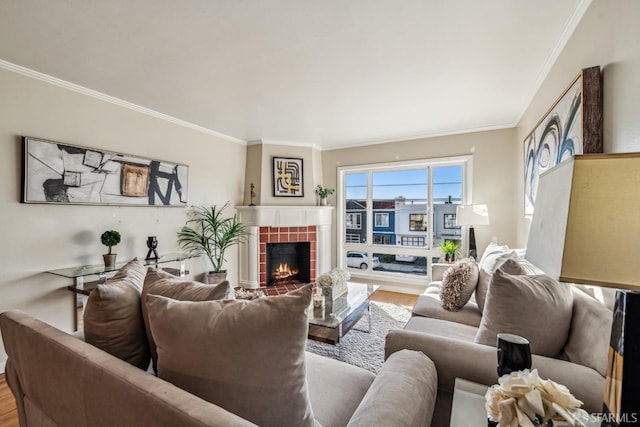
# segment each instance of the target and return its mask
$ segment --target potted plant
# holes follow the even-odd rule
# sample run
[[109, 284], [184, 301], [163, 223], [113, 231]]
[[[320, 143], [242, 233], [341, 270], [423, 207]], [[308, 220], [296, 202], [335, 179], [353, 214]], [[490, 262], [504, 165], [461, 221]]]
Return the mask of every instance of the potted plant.
[[109, 248], [108, 253], [103, 255], [104, 262], [106, 270], [111, 270], [115, 268], [117, 254], [112, 253], [112, 247], [117, 245], [121, 241], [121, 237], [120, 233], [114, 230], [106, 230], [100, 237], [102, 244]]
[[327, 188], [322, 187], [324, 186], [318, 185], [317, 184], [315, 191], [316, 195], [320, 196], [319, 197], [321, 207], [322, 206], [326, 206], [327, 204], [327, 197], [331, 195], [335, 192], [335, 189]]
[[225, 280], [227, 272], [223, 268], [226, 250], [240, 242], [246, 233], [246, 227], [237, 221], [236, 213], [231, 217], [223, 217], [223, 210], [229, 206], [228, 201], [219, 209], [215, 206], [209, 207], [197, 206], [193, 207], [190, 213], [191, 217], [178, 233], [178, 244], [191, 255], [206, 255], [212, 265], [213, 269], [205, 275], [205, 284], [217, 284]]
[[460, 245], [451, 240], [445, 240], [445, 242], [443, 243], [438, 244], [445, 255], [445, 261], [450, 262], [456, 261], [455, 260], [455, 255], [456, 251], [460, 248]]

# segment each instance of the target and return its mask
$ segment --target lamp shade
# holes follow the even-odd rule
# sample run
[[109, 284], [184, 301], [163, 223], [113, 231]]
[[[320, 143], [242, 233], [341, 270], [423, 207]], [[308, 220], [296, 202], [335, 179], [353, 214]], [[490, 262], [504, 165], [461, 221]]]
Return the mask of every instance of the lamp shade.
[[456, 215], [456, 226], [467, 226], [486, 225], [490, 224], [489, 219], [488, 210], [486, 204], [478, 204], [474, 205], [458, 205]]
[[551, 276], [565, 282], [593, 284], [612, 287], [640, 289], [640, 199], [640, 153], [591, 155], [577, 156], [552, 168], [540, 176], [532, 221], [527, 245], [526, 258]]

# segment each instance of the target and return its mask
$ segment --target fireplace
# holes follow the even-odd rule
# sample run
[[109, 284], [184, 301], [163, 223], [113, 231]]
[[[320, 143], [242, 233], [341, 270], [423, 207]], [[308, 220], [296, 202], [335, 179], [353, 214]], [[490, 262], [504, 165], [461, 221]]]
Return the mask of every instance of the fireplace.
[[309, 273], [301, 279], [308, 283], [315, 279], [319, 273], [331, 270], [331, 223], [333, 206], [243, 206], [237, 207], [239, 220], [247, 227], [248, 233], [247, 240], [240, 245], [239, 267], [239, 285], [248, 288], [256, 288], [270, 284], [268, 280], [268, 271], [275, 267], [267, 267], [267, 245], [275, 243], [306, 243], [309, 247], [304, 252], [309, 254]]
[[266, 268], [267, 286], [304, 283], [310, 283], [310, 242], [296, 242], [292, 243], [267, 243], [266, 248]]

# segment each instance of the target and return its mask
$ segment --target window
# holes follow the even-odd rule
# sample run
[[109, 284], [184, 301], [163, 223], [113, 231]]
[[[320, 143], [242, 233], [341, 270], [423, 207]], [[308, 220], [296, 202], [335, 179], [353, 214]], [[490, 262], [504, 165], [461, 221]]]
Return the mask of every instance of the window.
[[360, 236], [359, 234], [355, 234], [347, 233], [345, 237], [345, 242], [350, 243], [360, 243]]
[[374, 244], [384, 244], [388, 245], [392, 243], [391, 240], [391, 236], [389, 235], [375, 235], [373, 236]]
[[375, 213], [375, 226], [378, 227], [389, 227], [389, 213]]
[[[471, 155], [452, 158], [341, 167], [338, 168], [338, 184], [340, 188], [338, 206], [338, 225], [343, 238], [339, 239], [338, 259], [346, 260], [347, 251], [363, 253], [372, 258], [379, 258], [380, 264], [373, 269], [369, 266], [363, 273], [372, 274], [400, 274], [422, 276], [427, 274], [427, 261], [442, 255], [438, 244], [446, 239], [462, 241], [461, 229], [451, 228], [451, 214], [455, 214], [457, 205], [467, 201], [467, 167], [471, 160]], [[445, 225], [445, 213], [448, 219]]]
[[359, 213], [348, 213], [346, 217], [346, 228], [349, 229], [361, 229], [361, 214]]
[[401, 244], [404, 246], [416, 246], [421, 247], [425, 246], [425, 238], [423, 237], [418, 237], [402, 236], [401, 239]]
[[412, 231], [427, 231], [427, 227], [425, 215], [421, 214], [410, 214], [409, 217], [409, 230]]

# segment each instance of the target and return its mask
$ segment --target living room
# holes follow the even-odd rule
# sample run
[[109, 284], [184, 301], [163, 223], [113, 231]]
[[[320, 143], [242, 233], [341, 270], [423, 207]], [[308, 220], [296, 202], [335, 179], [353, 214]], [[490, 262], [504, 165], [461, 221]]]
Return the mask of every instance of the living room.
[[[123, 237], [116, 249], [121, 260], [145, 255], [147, 236], [157, 235], [159, 252], [177, 251], [176, 233], [186, 220], [185, 208], [22, 204], [22, 135], [175, 162], [189, 165], [189, 205], [221, 205], [229, 200], [235, 206], [250, 205], [250, 184], [256, 184], [258, 206], [291, 205], [316, 206], [315, 185], [338, 189], [337, 167], [462, 156], [473, 157], [471, 176], [474, 202], [488, 204], [491, 217], [490, 225], [475, 228], [479, 254], [493, 239], [517, 249], [526, 246], [530, 220], [524, 213], [523, 140], [580, 70], [596, 65], [601, 67], [603, 90], [603, 137], [605, 153], [639, 152], [640, 148], [640, 54], [638, 49], [640, 6], [633, 0], [597, 0], [569, 2], [573, 13], [566, 16], [566, 31], [553, 40], [559, 46], [546, 46], [548, 52], [558, 49], [547, 64], [538, 68], [546, 73], [524, 83], [520, 95], [523, 107], [513, 122], [479, 124], [472, 129], [443, 130], [419, 137], [403, 134], [366, 135], [346, 146], [323, 147], [315, 142], [262, 135], [249, 141], [174, 118], [172, 111], [161, 111], [165, 116], [149, 114], [149, 109], [117, 100], [129, 100], [127, 92], [109, 94], [91, 74], [58, 78], [55, 70], [44, 67], [51, 59], [22, 57], [10, 46], [21, 46], [14, 26], [47, 28], [55, 35], [56, 28], [39, 14], [30, 22], [21, 7], [4, 3], [0, 8], [1, 38], [0, 49], [0, 135], [2, 139], [0, 208], [5, 225], [0, 241], [3, 276], [0, 280], [0, 312], [17, 308], [64, 331], [72, 331], [75, 316], [67, 288], [70, 280], [45, 273], [49, 270], [99, 262], [104, 251], [98, 236], [105, 230], [117, 229]], [[304, 197], [290, 199], [273, 197], [269, 175], [271, 156], [302, 158], [305, 170]], [[330, 266], [339, 266], [337, 217], [334, 210]], [[239, 280], [239, 255], [233, 251], [228, 258], [229, 281], [235, 285]], [[205, 259], [188, 261], [188, 268], [194, 277], [208, 270]], [[403, 286], [379, 279], [385, 289], [420, 293], [419, 286]], [[119, 57], [109, 59], [125, 81], [129, 79]], [[0, 372], [4, 371], [6, 353], [0, 345]], [[490, 95], [473, 103], [494, 103]], [[337, 193], [328, 201], [335, 206], [339, 201]], [[189, 93], [186, 88], [181, 103], [188, 103]], [[257, 177], [256, 159], [264, 164]], [[511, 55], [528, 55], [516, 47]], [[131, 80], [131, 93], [137, 91]], [[472, 68], [483, 64], [464, 64]]]

